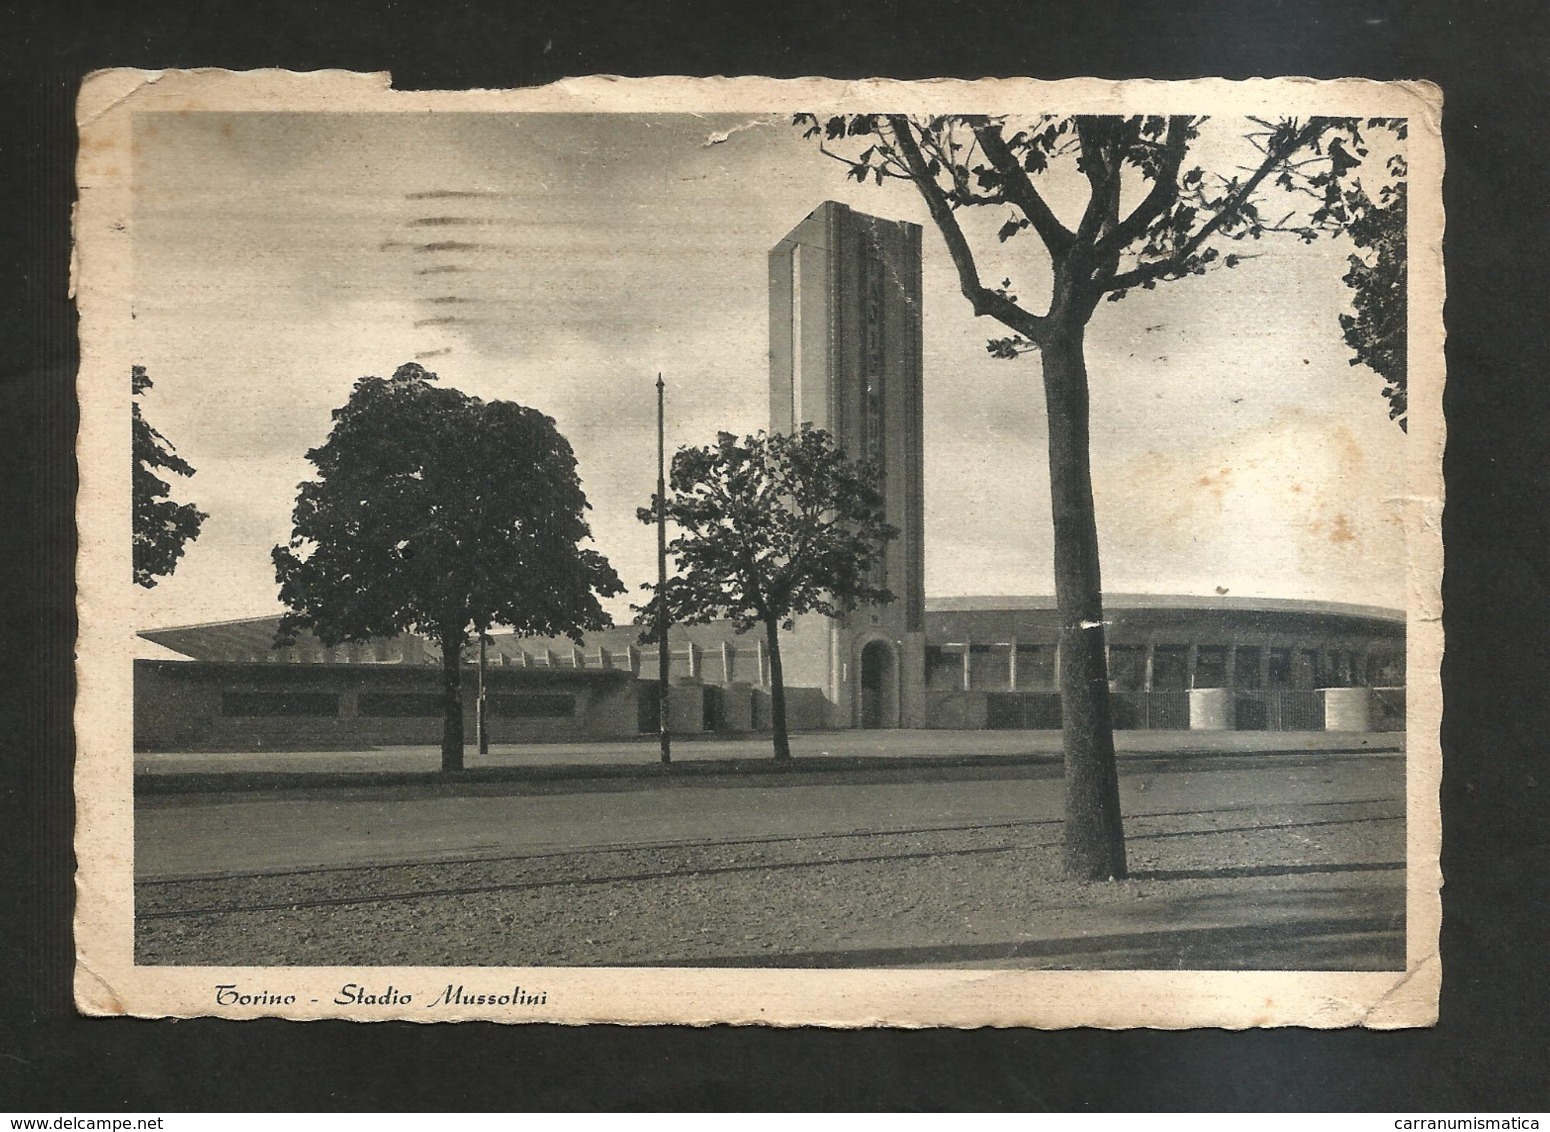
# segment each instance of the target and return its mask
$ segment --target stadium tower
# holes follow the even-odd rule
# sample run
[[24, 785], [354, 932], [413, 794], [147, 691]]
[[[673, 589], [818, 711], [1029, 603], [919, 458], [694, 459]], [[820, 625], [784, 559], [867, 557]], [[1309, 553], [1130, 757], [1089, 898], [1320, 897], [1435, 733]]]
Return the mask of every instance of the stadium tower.
[[770, 251], [770, 431], [789, 433], [805, 423], [828, 430], [851, 457], [868, 459], [881, 472], [885, 518], [901, 535], [887, 547], [878, 578], [897, 596], [892, 605], [862, 607], [839, 621], [817, 616], [801, 619], [782, 646], [787, 684], [824, 689], [830, 727], [923, 727], [925, 722], [921, 254], [920, 226], [877, 218], [829, 200], [818, 207]]

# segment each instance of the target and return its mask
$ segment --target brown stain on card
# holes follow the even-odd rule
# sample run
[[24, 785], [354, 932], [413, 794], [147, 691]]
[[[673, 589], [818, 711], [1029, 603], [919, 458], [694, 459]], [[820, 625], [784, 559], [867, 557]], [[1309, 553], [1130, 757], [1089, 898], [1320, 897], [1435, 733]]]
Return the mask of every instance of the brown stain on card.
[[1194, 485], [1208, 492], [1218, 504], [1222, 503], [1226, 493], [1230, 487], [1229, 481], [1232, 474], [1232, 467], [1224, 466], [1213, 472], [1209, 471], [1201, 475], [1194, 481]]

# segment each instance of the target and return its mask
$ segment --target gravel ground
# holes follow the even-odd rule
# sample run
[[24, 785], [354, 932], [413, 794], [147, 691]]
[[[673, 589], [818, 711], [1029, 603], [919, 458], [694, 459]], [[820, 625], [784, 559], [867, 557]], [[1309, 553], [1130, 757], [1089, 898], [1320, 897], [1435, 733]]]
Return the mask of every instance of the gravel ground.
[[141, 883], [137, 888], [137, 963], [155, 965], [740, 966], [1310, 969], [1395, 969], [1404, 967], [1404, 805], [1393, 801], [1299, 803], [1126, 817], [1132, 878], [1123, 882], [1077, 885], [1060, 877], [1059, 823], [1043, 820], [975, 824], [962, 827], [578, 849], [429, 864], [366, 866]]

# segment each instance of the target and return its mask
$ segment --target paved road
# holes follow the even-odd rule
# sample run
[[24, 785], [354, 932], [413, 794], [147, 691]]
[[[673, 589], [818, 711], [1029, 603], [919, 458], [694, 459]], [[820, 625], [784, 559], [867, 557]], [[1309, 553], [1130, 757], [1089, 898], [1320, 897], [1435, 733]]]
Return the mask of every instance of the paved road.
[[[972, 770], [909, 769], [842, 781], [826, 775], [795, 775], [739, 781], [735, 775], [596, 783], [536, 791], [514, 784], [447, 786], [364, 786], [312, 791], [142, 796], [136, 803], [136, 873], [143, 879], [508, 856], [596, 846], [670, 844], [972, 826], [1059, 819], [1062, 785], [1056, 765], [1013, 764]], [[1151, 759], [1138, 753], [1122, 760], [1122, 802], [1127, 816], [1175, 813], [1220, 815], [1212, 822], [1255, 824], [1255, 814], [1293, 805], [1314, 821], [1321, 806], [1365, 802], [1390, 814], [1403, 811], [1404, 758], [1396, 754], [1323, 751], [1245, 756], [1166, 754]], [[939, 755], [940, 733], [928, 733], [910, 742]], [[1325, 748], [1353, 747], [1352, 737], [1314, 736]], [[839, 748], [839, 737], [826, 735], [801, 741]], [[1005, 740], [1011, 748], [1029, 743], [1025, 734]], [[1383, 736], [1358, 736], [1356, 741], [1388, 740]]]
[[[980, 755], [1058, 754], [1062, 745], [1059, 731], [894, 730], [799, 733], [791, 737], [792, 753], [799, 758], [882, 756], [901, 759]], [[137, 776], [234, 771], [318, 772], [431, 771], [439, 767], [439, 749], [429, 746], [400, 746], [358, 751], [293, 751], [198, 753], [138, 753], [134, 759]], [[1123, 754], [1193, 751], [1234, 752], [1361, 750], [1402, 750], [1404, 734], [1150, 731], [1116, 731], [1116, 748]], [[638, 740], [509, 745], [496, 745], [486, 757], [470, 751], [466, 757], [468, 767], [503, 766], [651, 764], [660, 757], [656, 738]], [[770, 758], [769, 738], [742, 739], [697, 738], [679, 740], [672, 749], [675, 762]]]

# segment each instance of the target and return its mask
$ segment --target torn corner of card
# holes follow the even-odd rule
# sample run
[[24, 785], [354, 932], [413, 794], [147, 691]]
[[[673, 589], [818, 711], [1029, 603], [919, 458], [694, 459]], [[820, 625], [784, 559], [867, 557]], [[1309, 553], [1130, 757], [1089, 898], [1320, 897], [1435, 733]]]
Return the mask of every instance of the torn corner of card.
[[1392, 1027], [1432, 1025], [1438, 1002], [1443, 310], [1440, 93], [1433, 85], [1345, 79], [865, 81], [590, 77], [516, 91], [396, 91], [388, 74], [110, 70], [82, 84], [73, 284], [80, 314], [77, 1006], [86, 1014], [835, 1026]]

